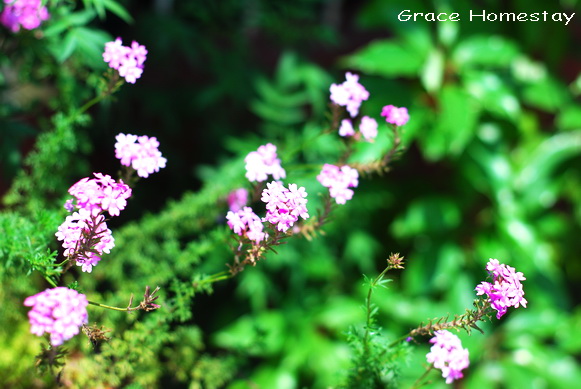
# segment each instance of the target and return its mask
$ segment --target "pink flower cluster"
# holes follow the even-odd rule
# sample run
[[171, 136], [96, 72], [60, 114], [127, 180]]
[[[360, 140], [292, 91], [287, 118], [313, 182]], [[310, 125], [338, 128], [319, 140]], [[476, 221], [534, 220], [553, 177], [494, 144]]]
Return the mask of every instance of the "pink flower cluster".
[[235, 212], [231, 211], [228, 212], [226, 217], [228, 226], [237, 234], [240, 236], [245, 236], [252, 241], [258, 243], [265, 239], [268, 235], [263, 230], [263, 226], [261, 218], [256, 215], [250, 207], [243, 207], [242, 209]]
[[261, 182], [266, 181], [269, 174], [276, 180], [286, 177], [286, 172], [281, 166], [281, 161], [277, 157], [277, 147], [269, 142], [268, 144], [260, 146], [257, 151], [250, 152], [245, 158], [246, 177], [252, 182], [256, 181]]
[[103, 214], [93, 215], [86, 209], [82, 209], [68, 216], [63, 223], [59, 226], [56, 235], [57, 239], [63, 242], [61, 247], [65, 248], [64, 255], [68, 257], [74, 257], [77, 264], [82, 267], [82, 271], [90, 273], [100, 260], [100, 255], [107, 253], [115, 246], [111, 230], [107, 228]]
[[82, 271], [90, 273], [100, 260], [103, 253], [109, 253], [115, 244], [111, 231], [107, 226], [103, 212], [107, 212], [112, 216], [118, 216], [126, 206], [127, 200], [131, 195], [131, 188], [121, 181], [117, 182], [108, 175], [104, 175], [100, 173], [94, 173], [95, 178], [91, 179], [87, 177], [80, 180], [69, 189], [69, 193], [75, 198], [76, 202], [69, 200], [65, 203], [65, 208], [71, 212], [79, 210], [68, 216], [59, 227], [55, 235], [65, 249], [64, 255], [75, 260], [76, 264], [82, 267]]
[[48, 289], [35, 295], [26, 298], [23, 305], [32, 307], [28, 314], [31, 327], [31, 333], [41, 336], [45, 333], [50, 334], [50, 341], [53, 346], [58, 346], [79, 333], [79, 327], [88, 322], [88, 317], [86, 308], [88, 304], [86, 296], [66, 287], [57, 287], [52, 289]]
[[409, 120], [409, 116], [407, 108], [403, 107], [399, 108], [392, 105], [388, 105], [383, 107], [381, 114], [381, 116], [384, 116], [387, 123], [395, 124], [397, 126], [402, 126], [406, 124]]
[[330, 98], [336, 105], [345, 106], [351, 117], [357, 116], [361, 103], [369, 98], [369, 93], [358, 81], [360, 76], [347, 72], [346, 75], [346, 80], [341, 84], [332, 84], [330, 88], [331, 95]]
[[469, 354], [468, 349], [464, 349], [459, 338], [455, 335], [445, 330], [435, 331], [435, 336], [429, 342], [434, 344], [426, 356], [428, 363], [432, 363], [435, 368], [441, 369], [443, 378], [445, 378], [448, 385], [455, 380], [463, 377], [462, 370], [469, 366]]
[[49, 19], [50, 16], [46, 7], [42, 6], [42, 0], [4, 0], [5, 5], [0, 17], [0, 22], [14, 33], [18, 32], [21, 27], [28, 30], [34, 29], [40, 26], [41, 22]]
[[307, 200], [306, 198], [307, 194], [304, 187], [298, 188], [296, 184], [289, 184], [288, 190], [281, 182], [273, 181], [267, 184], [267, 188], [263, 190], [261, 200], [266, 203], [267, 214], [263, 220], [272, 223], [280, 231], [285, 232], [297, 222], [299, 218], [307, 219], [309, 216], [306, 206]]
[[92, 179], [87, 177], [80, 180], [69, 189], [69, 193], [77, 199], [75, 206], [79, 209], [86, 209], [94, 215], [106, 210], [111, 216], [118, 216], [122, 210], [126, 207], [127, 199], [132, 195], [132, 189], [121, 180], [117, 182], [108, 175], [104, 175], [100, 173], [93, 173], [96, 178]]
[[141, 136], [120, 133], [116, 136], [115, 151], [116, 158], [120, 159], [122, 165], [127, 166], [132, 166], [139, 176], [145, 178], [154, 172], [158, 172], [160, 168], [165, 168], [167, 159], [163, 157], [161, 153], [158, 149], [159, 143], [155, 137]]
[[[377, 137], [378, 131], [378, 125], [375, 119], [371, 118], [367, 116], [362, 116], [359, 126], [359, 130], [361, 134], [367, 141], [371, 141]], [[355, 136], [356, 133], [351, 120], [349, 119], [343, 119], [340, 126], [339, 131], [339, 135], [344, 137], [351, 136]]]
[[345, 204], [347, 200], [351, 199], [353, 195], [353, 190], [347, 188], [358, 186], [358, 174], [357, 170], [345, 165], [341, 167], [329, 164], [325, 164], [322, 169], [320, 174], [317, 176], [317, 180], [325, 187], [329, 188], [331, 197], [334, 198], [337, 204]]
[[500, 319], [507, 311], [508, 307], [513, 307], [517, 308], [522, 305], [526, 309], [527, 301], [524, 297], [524, 292], [520, 281], [526, 280], [522, 272], [516, 272], [514, 268], [501, 263], [496, 259], [490, 259], [487, 264], [486, 268], [493, 277], [493, 283], [483, 282], [476, 287], [477, 295], [487, 295], [492, 307], [497, 311], [497, 319]]
[[248, 200], [248, 191], [244, 188], [239, 188], [229, 193], [227, 199], [228, 205], [231, 212], [237, 212], [243, 208], [247, 204]]
[[140, 78], [143, 72], [144, 63], [148, 52], [145, 47], [134, 41], [132, 43], [130, 47], [122, 45], [122, 41], [121, 38], [117, 38], [116, 40], [105, 44], [105, 50], [103, 54], [103, 60], [108, 63], [110, 68], [118, 70], [120, 76], [125, 78], [126, 81], [134, 84], [138, 78]]

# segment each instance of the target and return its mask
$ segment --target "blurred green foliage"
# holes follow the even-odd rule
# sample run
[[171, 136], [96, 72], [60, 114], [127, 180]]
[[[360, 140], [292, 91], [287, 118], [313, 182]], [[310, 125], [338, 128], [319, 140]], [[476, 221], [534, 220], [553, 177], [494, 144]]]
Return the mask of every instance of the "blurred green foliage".
[[[390, 251], [406, 255], [406, 269], [392, 274], [393, 282], [373, 294], [378, 347], [394, 340], [428, 319], [462, 312], [472, 304], [475, 286], [486, 277], [484, 266], [492, 256], [524, 273], [527, 306], [483, 326], [485, 334], [459, 334], [472, 359], [462, 387], [572, 388], [581, 381], [579, 327], [581, 201], [581, 93], [578, 20], [568, 27], [558, 23], [397, 22], [397, 14], [405, 8], [420, 12], [465, 12], [477, 6], [467, 1], [383, 1], [349, 2], [319, 1], [198, 1], [194, 2], [89, 0], [81, 2], [47, 1], [52, 17], [39, 30], [12, 35], [4, 28], [0, 33], [0, 159], [6, 183], [0, 220], [0, 380], [4, 387], [55, 387], [54, 376], [38, 374], [33, 364], [43, 341], [30, 333], [22, 299], [48, 287], [49, 267], [61, 253], [53, 233], [66, 215], [62, 205], [71, 184], [97, 170], [115, 176], [114, 136], [120, 132], [157, 136], [169, 166], [136, 186], [127, 211], [111, 223], [116, 246], [89, 275], [73, 270], [61, 280], [64, 286], [76, 281], [88, 299], [122, 307], [147, 286], [160, 286], [161, 310], [128, 314], [89, 307], [89, 321], [108, 330], [109, 341], [94, 349], [83, 334], [70, 340], [61, 382], [67, 387], [320, 388], [343, 386], [357, 361], [356, 337], [364, 329], [367, 288], [362, 275], [374, 278], [384, 267]], [[387, 174], [363, 176], [352, 200], [335, 210], [323, 233], [311, 240], [294, 239], [232, 279], [196, 290], [192, 286], [231, 263], [233, 239], [224, 222], [227, 192], [248, 184], [244, 177], [244, 155], [269, 141], [276, 144], [289, 181], [307, 187], [310, 214], [315, 215], [325, 191], [315, 179], [323, 162], [335, 162], [345, 149], [327, 112], [329, 84], [342, 82], [345, 69], [356, 72], [372, 97], [362, 105], [362, 113], [378, 119], [382, 105], [407, 106], [412, 117], [402, 136], [406, 151]], [[102, 44], [116, 36], [146, 44], [149, 51], [143, 78], [82, 115], [79, 108], [100, 91]], [[425, 369], [428, 344], [412, 344], [399, 354], [398, 385], [409, 388]], [[575, 0], [559, 2], [482, 2], [489, 12], [581, 12]], [[349, 162], [373, 162], [392, 146], [383, 125], [374, 144], [358, 144]], [[428, 387], [447, 387], [435, 372]]]

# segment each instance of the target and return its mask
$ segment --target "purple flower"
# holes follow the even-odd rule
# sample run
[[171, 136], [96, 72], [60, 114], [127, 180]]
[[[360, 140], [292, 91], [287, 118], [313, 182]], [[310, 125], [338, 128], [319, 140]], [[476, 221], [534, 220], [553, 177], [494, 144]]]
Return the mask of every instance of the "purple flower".
[[248, 200], [248, 191], [244, 188], [239, 188], [229, 193], [227, 199], [228, 205], [231, 212], [236, 212], [243, 208], [247, 204]]
[[486, 268], [493, 278], [493, 283], [483, 282], [476, 287], [477, 295], [481, 295], [486, 294], [491, 305], [497, 312], [497, 319], [500, 319], [507, 311], [510, 306], [517, 308], [522, 305], [526, 309], [527, 301], [524, 297], [524, 292], [520, 281], [526, 280], [522, 272], [516, 272], [514, 268], [501, 263], [496, 259], [490, 259], [487, 264]]
[[145, 178], [154, 172], [158, 172], [160, 168], [166, 168], [167, 159], [163, 157], [161, 153], [158, 149], [159, 143], [155, 137], [141, 136], [120, 133], [116, 136], [115, 151], [116, 158], [120, 159], [121, 164], [125, 166], [131, 166], [137, 173], [141, 177]]
[[463, 348], [460, 339], [455, 335], [445, 330], [435, 331], [435, 336], [430, 341], [433, 345], [426, 357], [428, 363], [432, 363], [435, 368], [441, 369], [443, 378], [445, 378], [448, 385], [455, 380], [463, 377], [462, 370], [469, 366], [469, 354], [468, 350]]
[[381, 114], [381, 116], [384, 116], [387, 123], [394, 124], [398, 126], [402, 126], [406, 124], [409, 120], [409, 115], [406, 107], [399, 108], [392, 105], [388, 105], [383, 107]]
[[18, 32], [21, 27], [28, 30], [31, 30], [39, 27], [42, 21], [48, 20], [50, 16], [46, 7], [42, 6], [41, 0], [4, 0], [5, 6], [0, 16], [0, 22], [14, 33]]
[[126, 81], [134, 84], [138, 78], [140, 78], [143, 72], [144, 63], [148, 52], [145, 47], [134, 41], [132, 43], [131, 47], [123, 46], [121, 38], [117, 38], [116, 40], [105, 44], [105, 49], [103, 55], [103, 60], [112, 68], [118, 70], [120, 76], [125, 78]]
[[237, 234], [241, 236], [245, 236], [252, 241], [258, 243], [269, 236], [263, 232], [263, 226], [261, 218], [256, 215], [250, 207], [243, 207], [242, 209], [235, 212], [231, 211], [228, 212], [226, 217], [228, 226]]
[[88, 302], [85, 295], [81, 294], [74, 290], [63, 287], [57, 287], [52, 289], [48, 289], [35, 295], [28, 297], [24, 300], [24, 305], [32, 308], [28, 314], [31, 327], [31, 333], [41, 336], [45, 333], [50, 334], [50, 341], [53, 346], [58, 346], [79, 333], [79, 327], [88, 322], [88, 317], [86, 309]]
[[366, 140], [370, 141], [376, 138], [378, 133], [378, 125], [375, 119], [371, 118], [367, 116], [362, 116], [360, 124], [359, 129], [361, 133]]
[[266, 181], [269, 174], [276, 180], [286, 177], [286, 172], [281, 166], [281, 161], [277, 157], [277, 147], [269, 142], [268, 144], [260, 146], [257, 151], [250, 152], [245, 158], [246, 177], [252, 182], [256, 181], [261, 182]]
[[347, 72], [346, 75], [346, 80], [341, 84], [332, 84], [330, 88], [331, 95], [330, 98], [336, 105], [345, 106], [351, 117], [357, 116], [361, 103], [369, 98], [369, 93], [358, 81], [360, 76]]
[[266, 203], [267, 213], [263, 220], [274, 224], [279, 231], [285, 232], [297, 222], [299, 218], [306, 219], [309, 217], [306, 206], [307, 200], [306, 198], [307, 194], [303, 186], [298, 188], [296, 184], [289, 184], [288, 190], [281, 182], [273, 181], [267, 184], [267, 188], [263, 190], [261, 200]]
[[329, 164], [325, 164], [322, 169], [320, 174], [317, 176], [317, 180], [325, 187], [329, 188], [331, 197], [334, 198], [337, 204], [345, 204], [347, 200], [351, 199], [353, 195], [353, 190], [347, 188], [358, 186], [358, 174], [357, 170], [345, 165], [341, 167]]
[[86, 209], [94, 215], [106, 210], [111, 216], [118, 216], [125, 207], [127, 203], [127, 199], [132, 195], [132, 189], [121, 180], [117, 182], [108, 175], [104, 175], [100, 173], [94, 173], [95, 179], [84, 178], [76, 183], [69, 189], [69, 193], [75, 197], [77, 201], [75, 205], [78, 209]]
[[353, 136], [355, 135], [355, 131], [353, 127], [352, 123], [350, 119], [343, 119], [340, 126], [339, 131], [339, 135], [344, 137], [349, 136]]
[[109, 252], [115, 246], [113, 237], [111, 231], [107, 227], [103, 214], [92, 215], [89, 210], [83, 208], [78, 211], [68, 216], [60, 226], [55, 234], [58, 240], [63, 242], [61, 247], [65, 248], [64, 255], [75, 259], [77, 265], [82, 267], [82, 271], [91, 273], [92, 268], [102, 259], [98, 256]]

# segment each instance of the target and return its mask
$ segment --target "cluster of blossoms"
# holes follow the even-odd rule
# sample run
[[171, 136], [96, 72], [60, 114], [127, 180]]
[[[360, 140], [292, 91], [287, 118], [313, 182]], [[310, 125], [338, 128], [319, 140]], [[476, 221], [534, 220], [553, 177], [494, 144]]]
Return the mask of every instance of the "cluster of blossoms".
[[369, 93], [359, 82], [359, 76], [348, 72], [346, 74], [346, 80], [341, 84], [332, 84], [330, 88], [331, 96], [331, 100], [337, 105], [346, 107], [351, 117], [357, 117], [361, 103], [369, 98]]
[[140, 78], [143, 72], [144, 63], [148, 52], [145, 47], [134, 41], [132, 43], [130, 47], [122, 45], [122, 40], [118, 37], [116, 40], [105, 44], [105, 50], [103, 54], [103, 60], [108, 63], [110, 68], [118, 70], [120, 76], [125, 78], [126, 81], [134, 84], [138, 78]]
[[516, 272], [514, 268], [501, 263], [496, 259], [490, 259], [487, 264], [486, 268], [493, 278], [493, 283], [483, 282], [476, 287], [477, 295], [481, 295], [486, 294], [491, 305], [497, 312], [497, 319], [500, 319], [507, 311], [508, 307], [513, 307], [517, 308], [521, 305], [526, 308], [527, 301], [524, 297], [524, 292], [520, 281], [526, 280], [522, 272]]
[[161, 153], [158, 149], [159, 143], [155, 137], [141, 136], [120, 133], [116, 136], [115, 151], [116, 158], [120, 159], [121, 164], [125, 166], [131, 166], [137, 173], [141, 177], [145, 178], [154, 172], [158, 172], [160, 168], [165, 168], [167, 159], [163, 157]]
[[91, 272], [93, 267], [99, 262], [103, 253], [109, 253], [114, 246], [114, 239], [111, 232], [107, 227], [103, 213], [107, 212], [112, 216], [118, 216], [125, 207], [132, 192], [130, 187], [121, 181], [117, 182], [109, 176], [94, 172], [95, 178], [91, 179], [87, 177], [80, 180], [69, 189], [69, 193], [75, 198], [76, 202], [69, 200], [65, 203], [65, 208], [71, 212], [78, 210], [67, 217], [59, 227], [55, 235], [65, 249], [64, 255], [75, 260], [76, 264], [82, 267], [82, 271]]
[[91, 179], [88, 177], [82, 179], [72, 186], [68, 192], [76, 198], [76, 208], [88, 210], [91, 214], [95, 215], [103, 211], [107, 211], [112, 216], [118, 216], [127, 204], [127, 199], [132, 195], [132, 189], [121, 180], [117, 182], [108, 175], [104, 175], [100, 173], [94, 173], [95, 178]]
[[66, 217], [65, 222], [60, 225], [56, 234], [57, 239], [63, 242], [61, 247], [65, 248], [64, 255], [68, 257], [73, 257], [78, 265], [82, 267], [82, 271], [90, 273], [100, 260], [100, 255], [107, 253], [115, 246], [111, 230], [107, 228], [103, 214], [93, 215], [86, 209], [82, 209]]
[[393, 124], [397, 126], [402, 126], [406, 124], [409, 120], [409, 116], [407, 108], [403, 107], [399, 108], [392, 105], [388, 105], [383, 107], [381, 114], [381, 116], [385, 117], [386, 122]]
[[236, 212], [232, 211], [229, 211], [226, 217], [228, 226], [237, 234], [240, 236], [245, 236], [250, 240], [259, 243], [269, 236], [263, 231], [263, 226], [261, 218], [255, 214], [250, 207], [244, 207]]
[[286, 176], [286, 172], [281, 166], [281, 162], [277, 155], [277, 147], [269, 142], [268, 144], [260, 146], [257, 151], [250, 152], [245, 158], [246, 177], [252, 182], [265, 182], [270, 174], [275, 180], [284, 179]]
[[[378, 124], [376, 120], [367, 116], [363, 116], [360, 121], [359, 126], [359, 130], [361, 134], [367, 141], [371, 141], [377, 137], [378, 131]], [[355, 136], [356, 133], [351, 120], [349, 119], [343, 119], [340, 126], [339, 131], [339, 135], [345, 137], [351, 136]]]
[[42, 0], [4, 0], [4, 8], [0, 16], [0, 22], [14, 33], [18, 32], [21, 27], [28, 30], [34, 29], [40, 26], [41, 22], [49, 19], [50, 16], [46, 7], [42, 6]]
[[263, 190], [261, 200], [266, 203], [267, 214], [264, 220], [269, 222], [276, 226], [279, 231], [285, 232], [297, 222], [299, 218], [306, 219], [309, 217], [306, 206], [307, 200], [306, 198], [307, 194], [304, 187], [298, 188], [296, 184], [289, 184], [288, 190], [281, 182], [273, 181], [267, 184], [267, 188]]
[[57, 287], [52, 289], [48, 289], [35, 295], [26, 298], [23, 305], [32, 307], [28, 314], [31, 327], [31, 333], [41, 336], [45, 333], [50, 334], [50, 342], [55, 347], [79, 333], [79, 327], [88, 322], [88, 317], [86, 309], [88, 302], [85, 295], [81, 294], [74, 290], [63, 287]]
[[346, 165], [341, 167], [329, 164], [325, 164], [317, 178], [317, 179], [321, 184], [329, 189], [331, 198], [335, 198], [336, 204], [345, 204], [347, 200], [351, 199], [353, 195], [354, 191], [348, 188], [353, 187], [357, 187], [358, 183], [358, 174], [357, 170]]
[[459, 379], [463, 377], [462, 370], [469, 366], [469, 354], [468, 350], [463, 348], [460, 339], [455, 335], [445, 330], [435, 331], [435, 335], [430, 341], [433, 345], [426, 356], [428, 363], [432, 363], [434, 367], [441, 370], [443, 378], [445, 378], [447, 384], [452, 383], [455, 379]]

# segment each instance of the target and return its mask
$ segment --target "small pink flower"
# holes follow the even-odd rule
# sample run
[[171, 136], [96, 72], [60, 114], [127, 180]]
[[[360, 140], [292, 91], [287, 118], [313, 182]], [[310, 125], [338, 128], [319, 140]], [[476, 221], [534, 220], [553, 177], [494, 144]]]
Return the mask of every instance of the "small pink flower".
[[28, 314], [31, 327], [31, 333], [41, 337], [45, 333], [50, 334], [50, 341], [53, 346], [59, 346], [69, 339], [79, 333], [79, 327], [88, 322], [88, 316], [86, 308], [88, 304], [86, 297], [74, 290], [63, 287], [57, 287], [52, 289], [48, 289], [35, 295], [28, 297], [24, 300], [24, 305], [32, 308]]
[[286, 172], [281, 166], [281, 162], [277, 155], [277, 147], [269, 142], [268, 144], [260, 146], [257, 151], [250, 152], [245, 158], [246, 177], [252, 182], [262, 182], [268, 179], [268, 175], [272, 176], [276, 180], [278, 180], [286, 177]]
[[433, 345], [430, 351], [426, 356], [428, 363], [432, 363], [435, 368], [441, 369], [443, 378], [445, 378], [448, 385], [455, 380], [464, 377], [461, 371], [469, 366], [469, 354], [468, 350], [463, 348], [460, 339], [455, 335], [445, 330], [435, 331], [435, 336], [430, 341]]
[[355, 135], [355, 131], [352, 124], [351, 120], [347, 119], [343, 119], [340, 126], [339, 131], [339, 135], [345, 137], [349, 136], [353, 136]]
[[383, 107], [381, 114], [381, 116], [384, 116], [387, 123], [394, 124], [398, 126], [402, 126], [406, 124], [409, 120], [409, 115], [406, 107], [399, 108], [392, 105], [388, 105]]
[[299, 218], [306, 219], [310, 216], [306, 207], [307, 201], [307, 194], [303, 186], [299, 188], [296, 184], [289, 184], [288, 190], [281, 182], [273, 181], [267, 184], [267, 188], [263, 190], [261, 200], [266, 203], [267, 213], [263, 220], [275, 225], [279, 231], [285, 232], [297, 222]]
[[42, 6], [42, 0], [4, 0], [5, 6], [0, 16], [0, 22], [14, 33], [18, 32], [21, 27], [28, 30], [34, 29], [40, 26], [41, 22], [49, 19], [50, 16], [46, 7]]
[[155, 137], [139, 136], [121, 133], [116, 136], [115, 153], [116, 158], [120, 159], [121, 164], [125, 166], [131, 166], [137, 173], [141, 177], [145, 178], [154, 172], [158, 172], [160, 168], [165, 168], [167, 159], [163, 157], [161, 153], [158, 149], [159, 143]]
[[367, 116], [362, 116], [360, 124], [359, 129], [361, 133], [366, 140], [371, 141], [377, 137], [378, 131], [378, 125], [375, 119], [371, 118]]
[[331, 95], [330, 98], [336, 105], [345, 106], [351, 117], [357, 116], [361, 103], [369, 98], [369, 93], [358, 81], [360, 76], [347, 72], [346, 75], [346, 80], [341, 84], [332, 84], [330, 88]]
[[118, 70], [120, 76], [125, 78], [126, 81], [134, 84], [138, 78], [140, 78], [143, 72], [144, 63], [148, 52], [145, 47], [134, 41], [132, 42], [131, 47], [123, 46], [120, 38], [115, 39], [117, 40], [105, 43], [105, 50], [103, 54], [103, 60], [112, 68]]
[[341, 167], [329, 164], [325, 164], [322, 169], [320, 174], [317, 176], [317, 180], [325, 187], [329, 188], [330, 196], [335, 199], [337, 204], [344, 204], [352, 198], [354, 191], [347, 188], [357, 187], [358, 183], [358, 174], [357, 170], [345, 165]]
[[243, 208], [247, 204], [248, 200], [248, 191], [244, 188], [239, 188], [229, 193], [227, 199], [228, 205], [231, 212], [236, 212]]
[[228, 226], [233, 230], [233, 232], [241, 236], [245, 236], [252, 241], [259, 243], [269, 236], [263, 232], [263, 225], [261, 219], [253, 211], [250, 207], [244, 207], [236, 212], [230, 211], [228, 212], [226, 217]]

